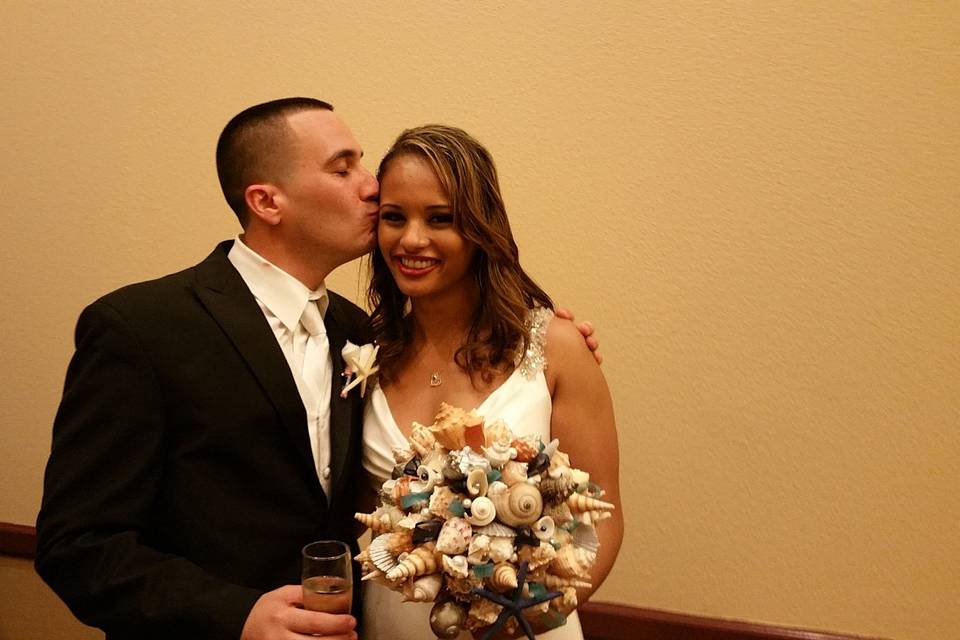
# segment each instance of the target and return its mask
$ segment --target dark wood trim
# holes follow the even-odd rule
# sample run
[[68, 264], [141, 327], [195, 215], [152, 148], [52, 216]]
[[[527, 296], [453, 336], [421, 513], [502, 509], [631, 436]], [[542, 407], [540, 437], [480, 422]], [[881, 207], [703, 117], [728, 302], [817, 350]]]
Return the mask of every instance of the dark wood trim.
[[[797, 629], [725, 619], [695, 616], [606, 602], [588, 602], [580, 608], [579, 613], [586, 640], [880, 640], [827, 632]], [[0, 522], [0, 555], [32, 559], [36, 549], [36, 529], [31, 526]]]
[[0, 522], [0, 555], [33, 559], [36, 549], [36, 527]]
[[696, 616], [605, 602], [588, 602], [578, 610], [585, 637], [589, 640], [879, 640], [850, 635], [819, 631], [806, 630], [733, 620]]

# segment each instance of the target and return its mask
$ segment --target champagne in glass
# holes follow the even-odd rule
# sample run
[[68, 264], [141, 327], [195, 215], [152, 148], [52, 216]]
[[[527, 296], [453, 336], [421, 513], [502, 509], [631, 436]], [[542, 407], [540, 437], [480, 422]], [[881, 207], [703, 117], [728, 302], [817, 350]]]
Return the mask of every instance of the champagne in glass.
[[302, 581], [304, 608], [308, 610], [339, 614], [350, 614], [352, 600], [352, 573], [350, 549], [344, 542], [323, 540], [311, 543], [305, 546], [302, 551], [303, 562]]

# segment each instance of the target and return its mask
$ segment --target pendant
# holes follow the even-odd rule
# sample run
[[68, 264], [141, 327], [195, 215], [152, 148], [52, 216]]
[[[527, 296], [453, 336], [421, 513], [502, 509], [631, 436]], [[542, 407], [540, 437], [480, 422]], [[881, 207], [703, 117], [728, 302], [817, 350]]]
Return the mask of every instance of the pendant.
[[431, 375], [429, 385], [432, 387], [436, 387], [442, 385], [442, 379], [439, 372], [433, 372]]

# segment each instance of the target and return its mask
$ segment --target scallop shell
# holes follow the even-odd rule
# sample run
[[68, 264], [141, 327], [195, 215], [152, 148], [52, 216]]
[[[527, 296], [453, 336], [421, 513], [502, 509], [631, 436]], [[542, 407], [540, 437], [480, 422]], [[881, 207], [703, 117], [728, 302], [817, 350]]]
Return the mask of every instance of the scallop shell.
[[592, 584], [588, 581], [576, 578], [561, 577], [548, 573], [543, 577], [543, 584], [549, 589], [561, 589], [569, 587], [576, 589], [588, 589], [592, 588]]
[[456, 578], [466, 578], [469, 572], [469, 567], [466, 556], [461, 555], [451, 556], [443, 555], [441, 561], [442, 567], [444, 572], [449, 575]]
[[596, 553], [582, 548], [568, 545], [557, 551], [556, 557], [550, 564], [550, 569], [552, 573], [560, 577], [573, 578], [584, 578], [589, 577], [589, 572], [596, 558]]
[[513, 461], [509, 461], [502, 466], [501, 474], [501, 478], [504, 483], [510, 486], [526, 481], [528, 476], [527, 471], [527, 464], [522, 462]]
[[470, 507], [470, 515], [465, 516], [466, 521], [475, 526], [481, 527], [492, 523], [496, 517], [497, 511], [494, 503], [489, 497], [480, 497], [472, 500]]
[[454, 515], [449, 510], [449, 506], [453, 501], [458, 499], [458, 495], [452, 491], [449, 487], [441, 485], [434, 487], [430, 500], [428, 508], [429, 512], [441, 518], [448, 518]]
[[540, 490], [546, 504], [559, 504], [565, 501], [574, 493], [577, 486], [568, 475], [562, 475], [556, 478], [548, 476], [542, 479], [540, 483]]
[[516, 532], [513, 528], [498, 522], [494, 522], [490, 524], [482, 527], [474, 529], [474, 535], [481, 534], [486, 535], [492, 538], [502, 537], [511, 539], [516, 536]]
[[435, 600], [442, 585], [442, 575], [437, 573], [424, 576], [408, 582], [403, 588], [404, 601], [425, 602], [430, 602]]
[[371, 564], [384, 573], [387, 573], [395, 568], [398, 563], [395, 555], [389, 549], [391, 533], [378, 536], [372, 540], [367, 550]]
[[496, 565], [490, 578], [490, 583], [494, 590], [499, 591], [505, 591], [509, 589], [514, 589], [518, 587], [518, 578], [516, 568], [508, 563], [504, 562]]
[[540, 451], [539, 446], [539, 439], [534, 436], [525, 436], [525, 437], [514, 439], [510, 445], [517, 451], [516, 462], [528, 462], [534, 458]]
[[486, 562], [488, 557], [491, 542], [491, 538], [486, 535], [479, 535], [475, 534], [471, 540], [466, 558], [470, 564], [482, 564]]
[[485, 496], [489, 485], [486, 472], [482, 469], [478, 468], [473, 468], [467, 475], [466, 487], [469, 494], [474, 497], [480, 497]]
[[523, 546], [517, 551], [518, 561], [527, 561], [530, 571], [535, 571], [542, 567], [552, 563], [557, 557], [557, 552], [551, 544], [542, 541], [538, 547]]
[[589, 525], [582, 525], [576, 527], [571, 533], [571, 541], [575, 546], [586, 549], [595, 553], [599, 550], [600, 544], [598, 535], [595, 528]]
[[394, 581], [436, 572], [438, 568], [439, 564], [434, 548], [432, 544], [427, 544], [415, 549], [400, 560], [398, 564], [392, 569], [386, 572], [386, 577]]
[[609, 502], [607, 502], [578, 493], [574, 493], [567, 498], [567, 503], [574, 512], [597, 511], [615, 510], [615, 505]]
[[472, 535], [472, 529], [469, 523], [462, 518], [454, 517], [447, 520], [440, 531], [436, 544], [436, 550], [441, 553], [452, 555], [463, 553], [468, 549]]
[[502, 522], [511, 526], [516, 526], [533, 523], [541, 516], [543, 505], [541, 494], [537, 488], [525, 483], [512, 486], [505, 492], [499, 493], [491, 498], [496, 508], [497, 518]]

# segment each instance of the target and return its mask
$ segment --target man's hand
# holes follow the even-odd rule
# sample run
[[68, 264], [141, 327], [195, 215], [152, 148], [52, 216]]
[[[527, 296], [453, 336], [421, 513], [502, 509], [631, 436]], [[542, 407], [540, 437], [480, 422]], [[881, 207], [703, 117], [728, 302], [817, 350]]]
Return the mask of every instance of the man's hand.
[[241, 640], [283, 640], [304, 639], [320, 637], [331, 640], [357, 640], [355, 617], [347, 614], [331, 614], [302, 610], [302, 588], [298, 585], [288, 585], [263, 594], [254, 605], [249, 614], [242, 630]]
[[[594, 336], [594, 326], [588, 321], [586, 321], [575, 325], [584, 338], [587, 347], [589, 348], [598, 364], [602, 364], [603, 357], [599, 352], [599, 341]], [[574, 315], [569, 309], [559, 307], [554, 310], [555, 316], [574, 322]]]

